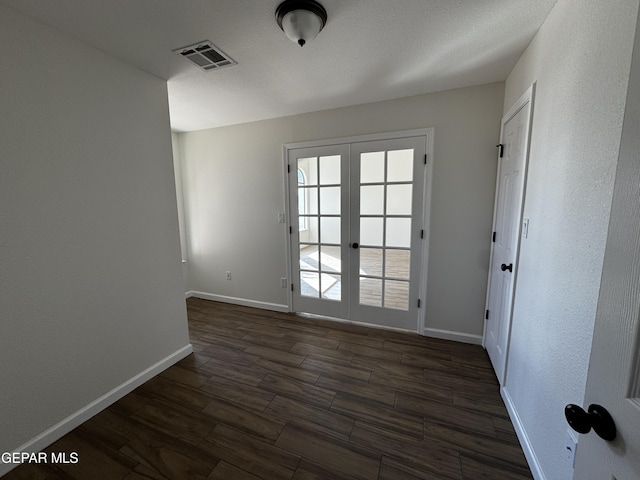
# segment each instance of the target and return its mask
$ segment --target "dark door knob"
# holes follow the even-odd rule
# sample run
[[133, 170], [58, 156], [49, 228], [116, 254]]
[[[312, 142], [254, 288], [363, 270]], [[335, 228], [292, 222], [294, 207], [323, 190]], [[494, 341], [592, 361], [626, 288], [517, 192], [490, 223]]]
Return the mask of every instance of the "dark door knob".
[[501, 269], [503, 272], [507, 270], [511, 272], [513, 271], [513, 265], [512, 263], [508, 265], [504, 264], [501, 265]]
[[614, 420], [606, 409], [599, 405], [593, 404], [588, 407], [588, 413], [578, 405], [570, 404], [565, 407], [565, 417], [571, 428], [577, 432], [585, 434], [591, 431], [592, 428], [599, 437], [610, 442], [616, 438], [616, 429]]
[[352, 243], [352, 247], [353, 249], [357, 249], [359, 248], [359, 244], [357, 242], [353, 242], [355, 243]]

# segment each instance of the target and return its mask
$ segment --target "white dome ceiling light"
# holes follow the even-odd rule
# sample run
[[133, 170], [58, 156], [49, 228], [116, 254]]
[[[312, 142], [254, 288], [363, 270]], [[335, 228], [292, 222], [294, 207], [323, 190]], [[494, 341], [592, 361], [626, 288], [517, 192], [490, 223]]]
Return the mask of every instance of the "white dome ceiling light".
[[325, 25], [327, 20], [327, 14], [325, 9], [317, 2], [313, 0], [286, 0], [277, 7], [275, 14], [277, 22], [280, 27], [288, 38], [302, 47], [307, 43], [315, 38]]

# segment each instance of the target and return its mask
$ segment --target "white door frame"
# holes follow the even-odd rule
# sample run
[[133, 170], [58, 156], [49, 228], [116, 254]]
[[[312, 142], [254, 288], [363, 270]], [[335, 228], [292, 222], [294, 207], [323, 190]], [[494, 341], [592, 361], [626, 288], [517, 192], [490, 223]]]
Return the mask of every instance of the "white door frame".
[[[536, 83], [534, 82], [521, 97], [517, 100], [503, 117], [501, 122], [500, 141], [499, 146], [503, 144], [503, 138], [505, 125], [529, 102], [529, 115], [525, 141], [526, 145], [523, 174], [523, 185], [517, 221], [518, 229], [517, 231], [512, 286], [510, 294], [510, 309], [507, 324], [507, 342], [505, 347], [503, 372], [498, 381], [503, 386], [507, 371], [510, 342], [511, 328], [513, 316], [513, 307], [516, 290], [522, 229], [522, 222], [526, 192], [531, 133], [532, 129], [535, 91]], [[496, 174], [496, 189], [494, 203], [494, 212], [492, 226], [492, 232], [496, 232], [496, 216], [499, 197], [499, 190], [502, 159], [498, 150], [498, 166]], [[491, 286], [492, 269], [495, 243], [491, 241], [490, 255], [485, 307], [485, 311], [489, 309]], [[486, 349], [487, 329], [487, 322], [485, 317], [483, 332], [482, 346]]]
[[[427, 285], [428, 259], [430, 232], [430, 214], [434, 151], [433, 142], [434, 128], [428, 128], [337, 138], [283, 144], [283, 177], [285, 198], [286, 226], [285, 238], [286, 250], [286, 262], [289, 287], [287, 291], [288, 312], [293, 312], [293, 293], [290, 287], [293, 279], [293, 266], [291, 260], [291, 234], [292, 228], [290, 211], [290, 188], [288, 166], [289, 151], [294, 149], [346, 144], [372, 141], [398, 139], [412, 137], [422, 136], [426, 137], [427, 164], [425, 168], [424, 183], [423, 225], [424, 237], [422, 244], [422, 261], [420, 277], [421, 306], [418, 314], [417, 333], [424, 336], [425, 316], [427, 301]], [[351, 323], [356, 323], [349, 320], [335, 318], [335, 320]], [[386, 328], [379, 325], [365, 324], [377, 328]], [[360, 321], [358, 325], [365, 325]]]

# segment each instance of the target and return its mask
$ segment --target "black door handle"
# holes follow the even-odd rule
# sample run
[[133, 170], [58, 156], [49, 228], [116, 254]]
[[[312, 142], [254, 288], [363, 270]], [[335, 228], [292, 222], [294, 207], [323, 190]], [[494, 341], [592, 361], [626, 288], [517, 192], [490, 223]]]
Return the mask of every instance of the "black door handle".
[[606, 409], [600, 405], [594, 404], [590, 405], [587, 413], [579, 406], [572, 404], [565, 406], [565, 417], [571, 428], [577, 432], [585, 434], [590, 432], [592, 428], [599, 437], [610, 442], [616, 438], [616, 428], [614, 420]]
[[351, 243], [353, 244], [351, 245], [353, 249], [357, 249], [359, 248], [359, 244], [357, 242], [353, 242], [355, 243]]
[[508, 265], [507, 265], [503, 263], [501, 266], [501, 269], [503, 272], [507, 270], [510, 272], [514, 271], [513, 270], [513, 264], [511, 263]]

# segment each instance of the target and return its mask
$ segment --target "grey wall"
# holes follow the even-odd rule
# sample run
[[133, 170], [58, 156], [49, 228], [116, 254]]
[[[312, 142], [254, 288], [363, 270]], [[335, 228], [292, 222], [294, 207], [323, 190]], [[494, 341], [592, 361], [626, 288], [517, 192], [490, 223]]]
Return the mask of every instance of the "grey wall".
[[179, 138], [178, 134], [172, 132], [171, 136], [172, 144], [173, 163], [174, 171], [177, 206], [179, 231], [180, 237], [180, 247], [182, 263], [183, 284], [188, 292], [188, 284], [189, 280], [188, 275], [188, 269], [189, 265], [187, 261], [188, 254], [187, 251], [186, 224], [186, 220], [184, 210], [184, 199], [182, 175], [182, 162], [180, 156], [180, 151]]
[[567, 403], [582, 404], [589, 359], [611, 203], [613, 184], [622, 126], [638, 4], [637, 0], [618, 0], [604, 3], [598, 0], [560, 0], [506, 81], [505, 110], [536, 80], [537, 90], [534, 108], [528, 180], [524, 216], [530, 219], [529, 238], [522, 240], [505, 390], [528, 439], [530, 454], [546, 479], [570, 479], [573, 472], [563, 456], [567, 426], [562, 412]]
[[129, 380], [188, 345], [180, 253], [166, 83], [81, 44], [0, 5], [0, 341], [0, 451], [12, 451]]
[[[459, 334], [459, 339], [478, 341], [482, 333], [497, 159], [495, 145], [498, 140], [503, 101], [503, 83], [498, 83], [276, 119], [179, 135], [189, 258], [189, 290], [277, 305], [287, 305], [287, 291], [279, 286], [280, 277], [286, 276], [286, 232], [283, 224], [277, 223], [277, 211], [284, 211], [283, 144], [297, 142], [429, 127], [434, 127], [435, 158], [434, 163], [428, 285], [426, 300], [426, 327]], [[233, 281], [224, 279], [227, 269], [233, 272]]]

